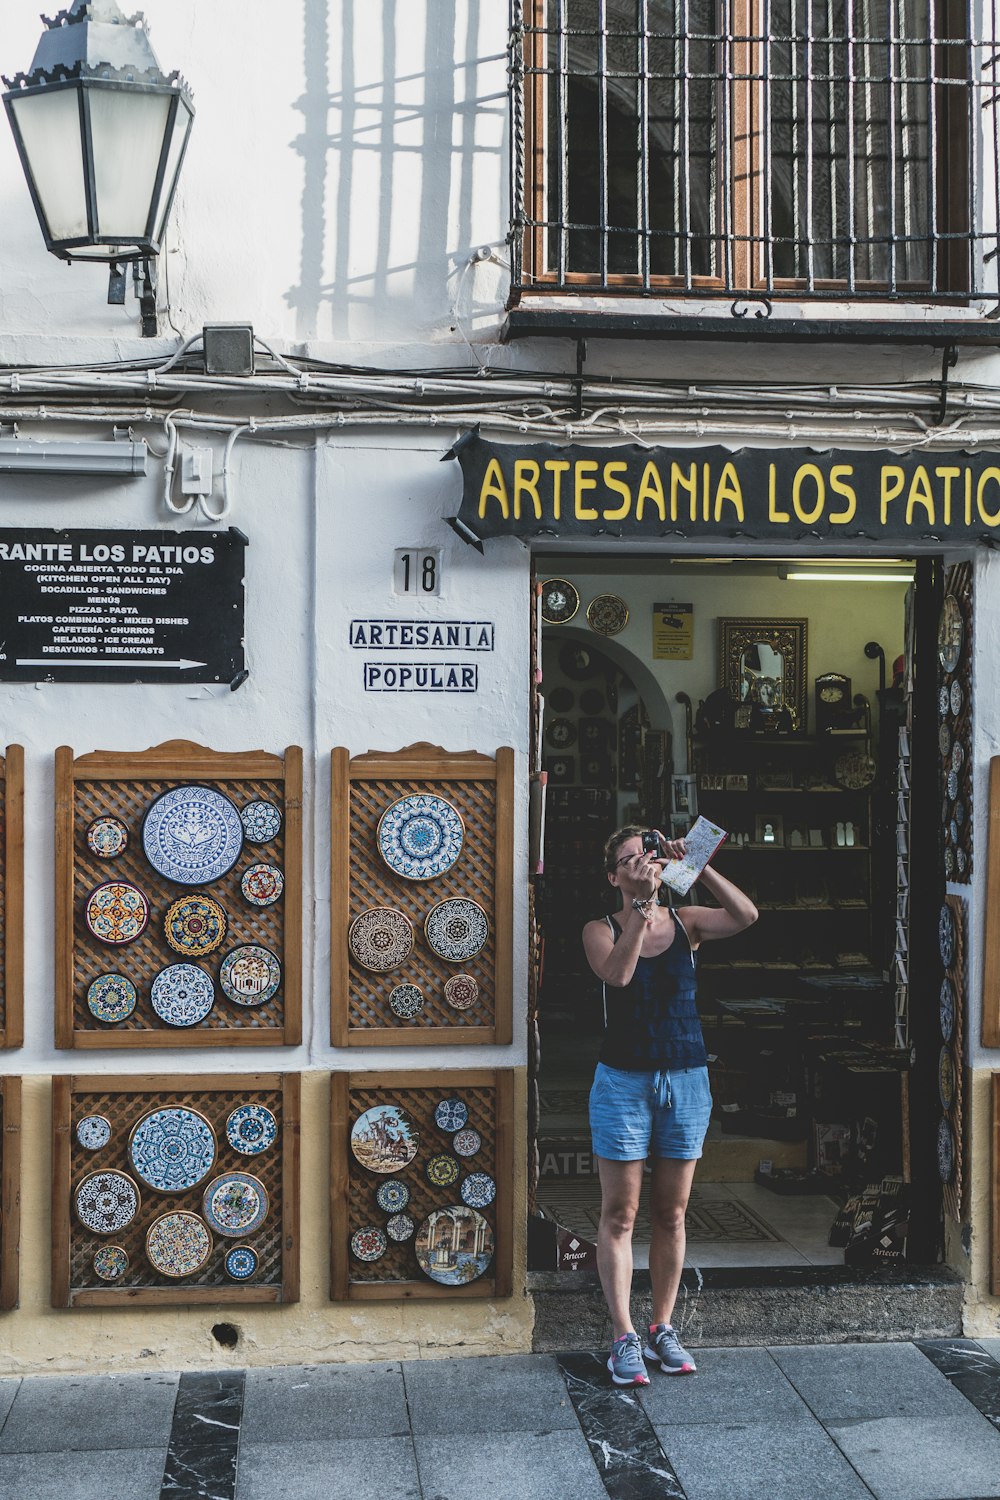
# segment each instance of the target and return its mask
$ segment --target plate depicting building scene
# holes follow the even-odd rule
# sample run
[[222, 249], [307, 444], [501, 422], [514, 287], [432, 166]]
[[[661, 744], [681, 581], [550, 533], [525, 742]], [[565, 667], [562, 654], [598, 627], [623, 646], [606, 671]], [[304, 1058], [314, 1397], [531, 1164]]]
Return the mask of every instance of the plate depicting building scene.
[[466, 1285], [484, 1274], [489, 1267], [494, 1253], [494, 1236], [489, 1222], [473, 1208], [460, 1204], [437, 1209], [424, 1219], [417, 1231], [414, 1246], [417, 1261], [426, 1275], [439, 1284], [454, 1286]]

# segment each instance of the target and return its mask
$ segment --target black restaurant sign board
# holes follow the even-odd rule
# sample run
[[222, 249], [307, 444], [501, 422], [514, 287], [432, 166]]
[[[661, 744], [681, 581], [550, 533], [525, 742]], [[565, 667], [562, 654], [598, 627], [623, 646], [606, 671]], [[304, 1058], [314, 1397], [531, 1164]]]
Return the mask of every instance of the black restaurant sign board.
[[1000, 536], [1000, 453], [976, 452], [758, 448], [614, 446], [494, 443], [473, 432], [446, 454], [460, 463], [463, 479], [462, 503], [453, 525], [468, 541], [503, 537], [674, 537], [728, 540], [849, 542], [853, 539], [896, 542], [977, 541]]
[[246, 539], [239, 531], [195, 532], [108, 530], [49, 530], [0, 528], [0, 681], [130, 682], [232, 682], [244, 667], [244, 566]]

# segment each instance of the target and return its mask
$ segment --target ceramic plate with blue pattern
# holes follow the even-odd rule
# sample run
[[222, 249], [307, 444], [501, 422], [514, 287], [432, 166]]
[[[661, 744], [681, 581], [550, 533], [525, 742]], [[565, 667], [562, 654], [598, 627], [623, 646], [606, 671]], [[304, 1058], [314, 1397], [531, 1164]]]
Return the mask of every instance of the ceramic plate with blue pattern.
[[239, 812], [247, 842], [254, 844], [263, 844], [271, 841], [279, 834], [282, 824], [282, 812], [275, 804], [260, 798], [247, 804]]
[[391, 1179], [380, 1183], [376, 1191], [376, 1199], [378, 1206], [386, 1212], [391, 1214], [399, 1212], [408, 1205], [410, 1197], [410, 1190], [404, 1182], [395, 1179]]
[[153, 980], [150, 993], [151, 1005], [156, 1015], [168, 1025], [178, 1027], [193, 1026], [205, 1019], [213, 1007], [215, 994], [213, 981], [207, 972], [195, 964], [172, 964], [160, 971]]
[[277, 1135], [277, 1121], [271, 1110], [262, 1105], [248, 1102], [237, 1107], [229, 1115], [226, 1124], [226, 1134], [229, 1144], [238, 1152], [245, 1155], [258, 1155], [273, 1145]]
[[447, 1098], [439, 1101], [435, 1109], [435, 1123], [441, 1130], [450, 1133], [460, 1130], [467, 1124], [469, 1115], [468, 1107], [462, 1100], [455, 1098]]
[[420, 1224], [416, 1234], [414, 1249], [419, 1266], [431, 1279], [443, 1285], [463, 1286], [480, 1277], [489, 1268], [494, 1252], [494, 1235], [488, 1221], [476, 1211], [463, 1203], [436, 1209]]
[[179, 884], [197, 886], [221, 879], [236, 863], [243, 847], [244, 829], [239, 812], [229, 798], [214, 788], [200, 785], [185, 785], [172, 788], [157, 798], [146, 812], [142, 830], [143, 851], [150, 864], [163, 877]]
[[213, 1180], [204, 1191], [202, 1206], [204, 1215], [211, 1228], [221, 1235], [233, 1237], [254, 1232], [263, 1224], [269, 1209], [268, 1195], [262, 1182], [252, 1175], [241, 1172], [229, 1172]]
[[460, 1195], [464, 1203], [473, 1208], [479, 1209], [490, 1205], [496, 1197], [496, 1182], [488, 1173], [478, 1172], [469, 1175], [463, 1180], [460, 1186]]
[[473, 900], [464, 898], [448, 898], [432, 908], [426, 917], [424, 927], [426, 939], [432, 951], [447, 962], [462, 963], [476, 956], [485, 946], [489, 936], [489, 923], [484, 909]]
[[197, 1111], [181, 1107], [166, 1107], [149, 1112], [138, 1121], [129, 1139], [129, 1156], [137, 1174], [152, 1190], [165, 1193], [182, 1192], [202, 1181], [211, 1170], [216, 1158], [216, 1142], [213, 1130], [207, 1119]]
[[235, 1246], [227, 1252], [224, 1261], [225, 1272], [232, 1280], [242, 1282], [251, 1279], [257, 1271], [259, 1260], [257, 1253], [252, 1247], [244, 1245]]
[[379, 853], [390, 869], [402, 878], [414, 880], [431, 879], [444, 873], [453, 866], [460, 856], [464, 839], [464, 824], [456, 808], [444, 798], [428, 794], [412, 794], [399, 799], [390, 806], [379, 821], [376, 837]]
[[89, 1115], [80, 1119], [76, 1127], [76, 1136], [81, 1146], [90, 1151], [99, 1150], [109, 1143], [112, 1132], [110, 1123], [106, 1117], [98, 1115]]
[[137, 1002], [137, 992], [135, 984], [123, 974], [107, 973], [96, 977], [88, 987], [87, 996], [88, 1009], [96, 1019], [109, 1024], [118, 1023], [128, 1018], [134, 1010]]

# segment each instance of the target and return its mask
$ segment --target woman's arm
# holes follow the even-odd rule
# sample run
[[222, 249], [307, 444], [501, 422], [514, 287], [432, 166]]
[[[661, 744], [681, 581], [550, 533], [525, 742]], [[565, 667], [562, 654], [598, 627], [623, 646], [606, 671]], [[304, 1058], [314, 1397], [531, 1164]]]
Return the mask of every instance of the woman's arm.
[[710, 867], [705, 867], [698, 881], [719, 903], [719, 908], [694, 906], [684, 907], [683, 920], [693, 945], [737, 934], [752, 925], [758, 918], [758, 910], [748, 896], [730, 881]]
[[588, 963], [594, 973], [605, 983], [616, 988], [626, 987], [633, 977], [647, 923], [645, 916], [632, 905], [632, 889], [639, 900], [655, 902], [663, 862], [643, 853], [628, 861], [629, 890], [623, 890], [624, 906], [618, 917], [621, 934], [616, 944], [607, 922], [603, 920], [588, 923], [583, 930], [583, 943]]

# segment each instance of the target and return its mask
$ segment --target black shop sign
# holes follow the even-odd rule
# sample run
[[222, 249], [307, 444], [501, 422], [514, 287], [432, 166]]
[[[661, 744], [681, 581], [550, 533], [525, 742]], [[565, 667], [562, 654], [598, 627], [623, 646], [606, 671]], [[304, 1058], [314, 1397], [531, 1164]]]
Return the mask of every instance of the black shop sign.
[[224, 532], [0, 529], [0, 680], [125, 683], [232, 682], [244, 671], [244, 570], [246, 537], [234, 528]]
[[1000, 537], [1000, 453], [978, 452], [742, 448], [620, 445], [606, 447], [548, 444], [519, 445], [486, 441], [474, 431], [446, 455], [459, 461], [464, 482], [461, 508], [450, 524], [474, 545], [493, 537], [671, 537], [772, 542], [974, 542]]

